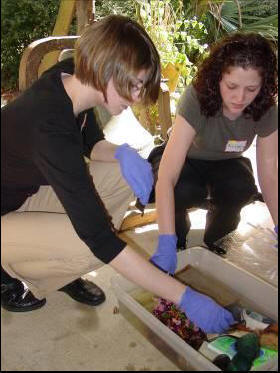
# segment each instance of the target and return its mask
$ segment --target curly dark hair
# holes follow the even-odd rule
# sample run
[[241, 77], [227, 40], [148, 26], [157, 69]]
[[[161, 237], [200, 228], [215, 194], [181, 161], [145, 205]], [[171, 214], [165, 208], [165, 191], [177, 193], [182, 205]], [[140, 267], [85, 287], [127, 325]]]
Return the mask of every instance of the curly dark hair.
[[242, 69], [253, 68], [258, 70], [262, 78], [262, 86], [260, 91], [254, 100], [244, 111], [245, 117], [252, 117], [254, 121], [258, 121], [270, 107], [275, 104], [278, 90], [277, 83], [277, 61], [275, 49], [273, 43], [256, 33], [243, 33], [237, 32], [226, 37], [212, 46], [208, 57], [202, 62], [194, 79], [193, 84], [197, 92], [202, 114], [208, 117], [213, 116], [220, 110], [222, 103], [219, 84], [222, 78], [222, 74], [231, 66], [236, 66], [244, 68]]

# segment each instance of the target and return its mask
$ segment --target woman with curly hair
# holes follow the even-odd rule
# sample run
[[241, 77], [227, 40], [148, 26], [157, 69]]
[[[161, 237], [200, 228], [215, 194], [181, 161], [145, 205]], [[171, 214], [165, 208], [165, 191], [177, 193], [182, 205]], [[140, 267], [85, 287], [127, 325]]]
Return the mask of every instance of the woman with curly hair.
[[237, 228], [240, 218], [240, 210], [247, 204], [255, 200], [258, 193], [254, 178], [250, 160], [242, 156], [243, 152], [248, 149], [256, 136], [256, 154], [259, 184], [264, 198], [278, 233], [278, 186], [277, 141], [278, 137], [276, 96], [277, 92], [277, 59], [272, 43], [260, 35], [253, 33], [236, 33], [226, 37], [211, 48], [209, 56], [203, 61], [193, 82], [181, 96], [173, 129], [160, 163], [156, 188], [156, 202], [160, 235], [157, 250], [150, 261], [167, 272], [174, 273], [176, 266], [176, 247], [184, 247], [190, 226], [187, 209], [201, 206], [208, 197], [209, 201], [204, 240], [209, 249], [219, 253], [223, 253], [217, 241]]

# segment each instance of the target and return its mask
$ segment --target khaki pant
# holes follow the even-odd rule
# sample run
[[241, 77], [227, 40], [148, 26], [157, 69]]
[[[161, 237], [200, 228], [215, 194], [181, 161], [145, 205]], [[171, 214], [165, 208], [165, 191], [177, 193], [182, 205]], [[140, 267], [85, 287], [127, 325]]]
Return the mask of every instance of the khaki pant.
[[[87, 246], [82, 242], [78, 241], [79, 245], [67, 245], [67, 237], [65, 245], [58, 247], [52, 247], [44, 245], [44, 237], [39, 237], [42, 244], [35, 247], [31, 245], [23, 247], [19, 244], [8, 247], [2, 243], [1, 261], [3, 269], [13, 277], [25, 282], [36, 297], [40, 299], [70, 282], [95, 269], [98, 261]], [[114, 162], [102, 162], [92, 161], [89, 165], [94, 184], [109, 214], [116, 229], [119, 229], [126, 211], [129, 205], [133, 200], [134, 196], [132, 191], [121, 175], [119, 164]], [[42, 186], [36, 194], [27, 199], [18, 212], [42, 211], [47, 212], [66, 213], [63, 207], [50, 186]], [[74, 228], [70, 229], [73, 238]], [[36, 229], [36, 221], [34, 221], [34, 229]]]

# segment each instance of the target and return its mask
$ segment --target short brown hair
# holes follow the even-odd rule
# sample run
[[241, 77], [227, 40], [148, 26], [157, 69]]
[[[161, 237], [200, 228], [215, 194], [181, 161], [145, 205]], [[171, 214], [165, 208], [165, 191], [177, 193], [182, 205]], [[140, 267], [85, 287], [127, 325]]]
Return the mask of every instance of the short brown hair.
[[155, 46], [146, 31], [136, 22], [126, 17], [118, 15], [110, 15], [86, 27], [83, 33], [76, 43], [75, 54], [75, 76], [84, 84], [90, 85], [102, 92], [107, 102], [106, 88], [111, 77], [113, 78], [114, 84], [117, 91], [124, 98], [131, 100], [131, 91], [135, 83], [135, 79], [138, 73], [142, 70], [147, 70], [147, 77], [143, 84], [140, 94], [141, 100], [145, 103], [152, 103], [156, 101], [159, 95], [160, 79], [161, 75], [160, 66], [160, 58]]

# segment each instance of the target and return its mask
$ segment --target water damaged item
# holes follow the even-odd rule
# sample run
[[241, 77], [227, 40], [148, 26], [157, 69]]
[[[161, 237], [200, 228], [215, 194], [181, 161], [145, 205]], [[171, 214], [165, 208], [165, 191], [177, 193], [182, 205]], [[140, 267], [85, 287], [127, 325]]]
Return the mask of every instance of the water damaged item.
[[[196, 247], [178, 253], [178, 270], [175, 275], [179, 280], [190, 285], [195, 289], [210, 296], [223, 306], [237, 306], [244, 310], [249, 310], [248, 315], [252, 316], [250, 311], [264, 316], [261, 322], [271, 320], [277, 324], [278, 318], [278, 288], [218, 256], [202, 248]], [[211, 357], [207, 356], [201, 351], [196, 350], [188, 343], [152, 314], [159, 301], [154, 295], [144, 290], [118, 274], [111, 279], [112, 288], [118, 298], [120, 313], [167, 357], [183, 370], [198, 371], [218, 371], [225, 370], [234, 356], [230, 357], [224, 353], [213, 351]], [[266, 354], [258, 366], [252, 366], [251, 370], [262, 371], [273, 371], [278, 369], [278, 351], [274, 350], [274, 354]], [[252, 332], [244, 329], [244, 325], [240, 320], [237, 325], [243, 326], [227, 333], [233, 334], [235, 341]], [[203, 340], [200, 349], [211, 341], [220, 336], [207, 334], [207, 339]], [[273, 345], [268, 334], [273, 332], [268, 330], [266, 343]], [[259, 331], [257, 335], [260, 343], [260, 337], [268, 328]], [[260, 345], [261, 349], [270, 347]]]

